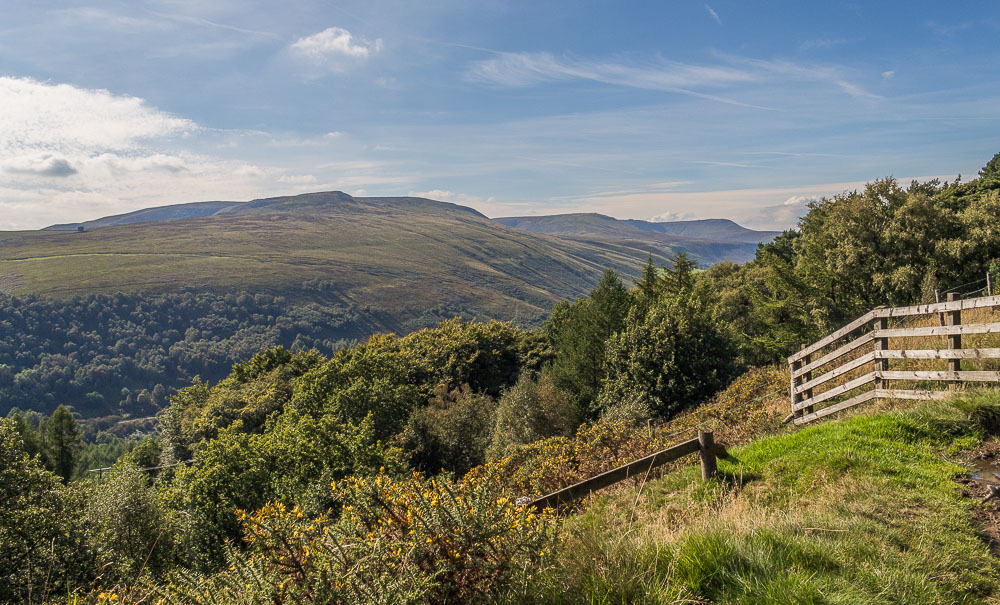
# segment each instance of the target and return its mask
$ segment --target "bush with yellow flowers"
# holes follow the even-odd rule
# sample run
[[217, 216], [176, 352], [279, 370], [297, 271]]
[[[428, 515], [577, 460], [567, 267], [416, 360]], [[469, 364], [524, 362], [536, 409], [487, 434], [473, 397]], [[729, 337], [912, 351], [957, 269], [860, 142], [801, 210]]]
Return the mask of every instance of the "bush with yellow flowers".
[[232, 554], [229, 571], [200, 579], [186, 578], [164, 594], [164, 601], [330, 603], [477, 602], [502, 593], [543, 570], [556, 544], [556, 523], [550, 512], [520, 507], [499, 489], [499, 482], [492, 478], [455, 482], [443, 477], [427, 480], [416, 474], [400, 480], [381, 473], [372, 477], [348, 478], [332, 485], [334, 498], [340, 506], [340, 518], [321, 516], [310, 520], [299, 508], [273, 502], [252, 513], [239, 511], [247, 549], [241, 554]]

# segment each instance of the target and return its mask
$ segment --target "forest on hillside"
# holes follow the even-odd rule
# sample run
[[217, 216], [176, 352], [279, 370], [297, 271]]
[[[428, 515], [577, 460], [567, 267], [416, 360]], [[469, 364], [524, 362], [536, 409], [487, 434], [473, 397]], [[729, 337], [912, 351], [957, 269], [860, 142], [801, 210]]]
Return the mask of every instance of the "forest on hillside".
[[0, 410], [4, 413], [13, 408], [50, 413], [59, 405], [67, 405], [83, 416], [149, 416], [167, 404], [167, 396], [198, 377], [214, 382], [226, 376], [232, 364], [278, 344], [294, 350], [314, 349], [331, 351], [380, 330], [386, 323], [384, 314], [369, 308], [356, 308], [323, 299], [324, 283], [305, 283], [303, 289], [317, 293], [317, 302], [292, 304], [279, 296], [241, 292], [226, 294], [188, 290], [173, 294], [97, 294], [61, 299], [27, 296], [0, 295]]
[[[595, 469], [595, 461], [648, 454], [656, 426], [735, 386], [741, 397], [752, 398], [787, 384], [773, 365], [794, 349], [878, 304], [900, 305], [931, 299], [935, 290], [977, 281], [1000, 264], [1000, 157], [998, 153], [973, 181], [899, 184], [891, 177], [813, 204], [797, 228], [758, 248], [755, 259], [743, 265], [721, 263], [701, 272], [682, 254], [667, 268], [650, 262], [633, 285], [608, 270], [589, 296], [559, 303], [540, 329], [454, 319], [407, 335], [379, 334], [326, 356], [311, 348], [322, 334], [291, 348], [269, 347], [232, 364], [227, 377], [215, 383], [195, 380], [169, 397], [152, 433], [121, 443], [100, 435], [86, 444], [72, 412], [61, 406], [48, 416], [16, 412], [0, 424], [0, 601], [59, 600], [75, 594], [87, 602], [130, 600], [189, 603], [197, 597], [223, 602], [524, 602], [547, 586], [551, 557], [559, 554], [559, 521], [549, 512], [516, 506], [516, 497], [560, 486], [573, 469]], [[117, 462], [102, 482], [78, 481], [81, 460], [100, 444]], [[257, 314], [276, 317], [275, 300], [261, 300]], [[217, 321], [239, 321], [218, 303]], [[102, 336], [103, 355], [114, 358], [109, 337]], [[142, 333], [153, 340], [166, 323]], [[163, 465], [155, 474], [138, 469]]]

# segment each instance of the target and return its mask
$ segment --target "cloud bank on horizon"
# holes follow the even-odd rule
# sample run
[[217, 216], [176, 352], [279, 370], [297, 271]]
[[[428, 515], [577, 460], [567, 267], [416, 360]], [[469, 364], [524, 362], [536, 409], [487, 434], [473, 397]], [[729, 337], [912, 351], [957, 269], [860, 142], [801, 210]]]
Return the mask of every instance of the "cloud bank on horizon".
[[153, 0], [127, 5], [106, 0], [75, 8], [16, 0], [7, 8], [0, 47], [0, 230], [31, 229], [166, 204], [208, 200], [231, 200], [334, 189], [358, 195], [417, 195], [468, 205], [490, 216], [586, 212], [655, 220], [726, 217], [760, 229], [792, 227], [808, 201], [863, 186], [866, 181], [892, 174], [902, 180], [974, 174], [996, 151], [1000, 125], [1000, 50], [991, 43], [1000, 27], [1000, 8], [982, 7], [975, 19], [942, 18], [934, 2], [881, 3], [877, 6], [747, 6], [737, 2], [577, 8], [504, 1], [472, 8], [455, 0], [419, 5], [398, 1], [327, 3], [309, 0], [285, 10], [263, 2]]

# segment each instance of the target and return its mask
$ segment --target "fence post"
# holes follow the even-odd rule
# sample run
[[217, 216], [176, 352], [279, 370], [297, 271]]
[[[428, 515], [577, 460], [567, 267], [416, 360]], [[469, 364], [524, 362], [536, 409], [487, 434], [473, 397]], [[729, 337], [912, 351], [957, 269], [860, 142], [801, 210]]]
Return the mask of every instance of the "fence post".
[[[961, 325], [961, 310], [947, 312], [947, 326], [956, 326]], [[962, 339], [960, 334], [948, 335], [948, 350], [962, 349]], [[948, 359], [948, 370], [951, 372], [959, 372], [961, 369], [961, 359]], [[948, 302], [953, 302], [956, 298], [955, 293], [949, 293], [947, 297]], [[949, 384], [949, 389], [954, 389], [959, 385], [956, 379]]]
[[[888, 349], [888, 338], [882, 337], [876, 337], [874, 341], [876, 351], [883, 351]], [[888, 319], [883, 317], [875, 320], [872, 327], [873, 331], [885, 330], [888, 326]], [[876, 372], [879, 372], [888, 370], [888, 359], [881, 359], [876, 357], [874, 368]], [[876, 390], [887, 389], [888, 381], [881, 378], [880, 376], [876, 375], [875, 386]]]
[[704, 482], [715, 476], [717, 469], [716, 452], [714, 442], [714, 434], [711, 428], [706, 429], [699, 429], [698, 435], [701, 464], [702, 478]]
[[[794, 410], [794, 405], [799, 401], [799, 397], [795, 391], [796, 387], [801, 384], [801, 378], [794, 375], [802, 366], [802, 360], [801, 359], [792, 362], [791, 369], [790, 392], [790, 399], [793, 410], [793, 417], [797, 418], [802, 415], [802, 410]], [[803, 349], [806, 345], [801, 345]]]

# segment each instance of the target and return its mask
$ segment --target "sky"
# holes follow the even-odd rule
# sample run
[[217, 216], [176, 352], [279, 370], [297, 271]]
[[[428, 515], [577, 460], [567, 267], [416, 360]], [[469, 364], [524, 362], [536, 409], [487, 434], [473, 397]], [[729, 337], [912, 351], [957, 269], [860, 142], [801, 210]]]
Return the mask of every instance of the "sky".
[[491, 217], [581, 212], [654, 221], [725, 217], [759, 229], [792, 227], [808, 201], [853, 190], [874, 179], [971, 178], [1000, 148], [1000, 4], [994, 2], [612, 1], [321, 1], [183, 0], [64, 2], [3, 0], [0, 15], [0, 230], [33, 229], [162, 205], [209, 200], [242, 200], [335, 189], [359, 196], [420, 196], [471, 206]]

